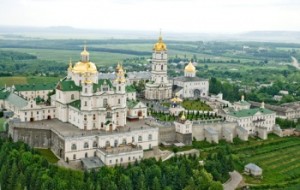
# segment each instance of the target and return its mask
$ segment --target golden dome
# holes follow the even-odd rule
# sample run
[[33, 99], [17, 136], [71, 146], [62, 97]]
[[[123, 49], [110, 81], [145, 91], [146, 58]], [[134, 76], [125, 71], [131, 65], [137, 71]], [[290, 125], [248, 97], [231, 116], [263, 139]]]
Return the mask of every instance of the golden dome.
[[84, 73], [88, 72], [93, 73], [97, 73], [97, 68], [95, 64], [91, 62], [77, 62], [74, 66], [72, 70], [73, 72], [78, 73]]
[[84, 49], [81, 53], [81, 56], [85, 55], [86, 56], [90, 55], [89, 54], [89, 53], [86, 49], [86, 45], [84, 45]]
[[170, 100], [172, 101], [170, 102], [177, 103], [182, 102], [182, 99], [181, 99], [176, 96]]
[[192, 62], [190, 60], [189, 64], [185, 67], [185, 72], [196, 72], [196, 69]]
[[183, 111], [183, 112], [180, 119], [183, 121], [186, 120], [185, 111]]
[[166, 45], [162, 40], [162, 36], [160, 35], [157, 44], [156, 42], [153, 48], [153, 50], [158, 51], [166, 51], [167, 50], [167, 46]]

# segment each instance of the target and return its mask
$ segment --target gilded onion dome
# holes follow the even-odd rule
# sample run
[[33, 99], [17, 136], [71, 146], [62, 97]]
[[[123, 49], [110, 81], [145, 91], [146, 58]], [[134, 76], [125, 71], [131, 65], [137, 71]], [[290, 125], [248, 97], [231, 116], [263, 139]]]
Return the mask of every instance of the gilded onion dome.
[[192, 62], [190, 60], [189, 64], [185, 67], [185, 72], [189, 72], [192, 73], [196, 72], [196, 69]]
[[167, 47], [165, 43], [163, 42], [162, 37], [160, 34], [157, 44], [156, 42], [154, 45], [153, 50], [156, 51], [166, 51], [167, 49]]
[[73, 72], [78, 73], [88, 73], [86, 72], [93, 73], [97, 73], [97, 68], [95, 64], [89, 61], [89, 53], [86, 49], [86, 46], [84, 46], [84, 50], [81, 53], [81, 61], [77, 62], [74, 66], [72, 70]]
[[120, 64], [119, 63], [116, 69], [117, 71], [116, 76], [117, 74], [116, 82], [121, 83], [125, 83], [126, 82], [125, 75], [125, 71], [123, 69], [122, 65]]
[[184, 110], [183, 112], [180, 119], [183, 121], [187, 120], [186, 119], [185, 112]]
[[175, 103], [179, 103], [182, 102], [182, 99], [178, 98], [180, 97], [175, 96], [175, 97], [171, 99], [171, 102]]

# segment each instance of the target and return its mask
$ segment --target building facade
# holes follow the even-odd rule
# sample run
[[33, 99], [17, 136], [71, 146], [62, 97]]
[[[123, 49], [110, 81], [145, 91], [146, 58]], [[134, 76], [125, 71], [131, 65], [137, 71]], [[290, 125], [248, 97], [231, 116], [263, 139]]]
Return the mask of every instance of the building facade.
[[169, 82], [167, 74], [167, 60], [168, 62], [167, 48], [166, 44], [163, 41], [161, 36], [160, 36], [158, 41], [154, 46], [152, 56], [152, 65], [151, 78], [149, 82], [145, 84], [145, 98], [149, 100], [163, 100], [170, 99], [172, 95], [172, 84]]
[[209, 87], [209, 83], [208, 79], [203, 79], [196, 77], [196, 69], [192, 62], [190, 62], [185, 68], [184, 72], [184, 76], [174, 78], [173, 81], [173, 94], [175, 94], [181, 97], [182, 98], [194, 98], [207, 97], [208, 95]]

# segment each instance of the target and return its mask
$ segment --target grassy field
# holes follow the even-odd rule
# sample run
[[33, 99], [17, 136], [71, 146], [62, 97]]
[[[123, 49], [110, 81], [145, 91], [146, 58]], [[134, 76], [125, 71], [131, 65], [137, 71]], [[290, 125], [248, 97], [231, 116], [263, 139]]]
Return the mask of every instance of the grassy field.
[[41, 154], [42, 156], [46, 158], [48, 162], [53, 163], [57, 163], [58, 159], [59, 160], [53, 153], [50, 149], [40, 149], [36, 148], [35, 150]]
[[186, 109], [191, 110], [197, 110], [210, 111], [211, 109], [208, 105], [203, 102], [202, 102], [198, 100], [185, 100], [182, 102], [182, 106]]
[[0, 132], [5, 131], [4, 127], [3, 126], [3, 125], [5, 121], [5, 119], [4, 118], [0, 118]]
[[[70, 59], [71, 57], [72, 62], [75, 63], [80, 60], [80, 52], [82, 51], [74, 50], [67, 50], [45, 49], [40, 49], [18, 48], [3, 48], [3, 50], [8, 50], [36, 55], [38, 59], [45, 60], [53, 60], [59, 62], [65, 63], [67, 68]], [[99, 66], [115, 65], [116, 63], [121, 61], [124, 59], [128, 58], [137, 57], [138, 56], [123, 54], [117, 53], [99, 52], [89, 51], [90, 55], [90, 60]], [[148, 55], [151, 56], [151, 54]]]
[[300, 151], [299, 153], [300, 145], [300, 137], [288, 137], [282, 138], [271, 135], [268, 140], [262, 141], [263, 140], [253, 139], [249, 142], [241, 143], [231, 146], [236, 153], [235, 157], [240, 157], [241, 162], [235, 166], [242, 174], [243, 168], [247, 163], [255, 163], [263, 169], [263, 179], [255, 179], [249, 176], [244, 175], [246, 180], [245, 182], [249, 184], [255, 184], [257, 189], [263, 184], [262, 188], [273, 187], [282, 185], [285, 187], [292, 186], [296, 183], [300, 183]]
[[33, 84], [50, 83], [55, 83], [59, 81], [59, 78], [57, 77], [42, 77], [34, 76], [28, 77], [14, 76], [12, 77], [0, 77], [0, 87], [5, 85], [9, 86], [17, 84]]

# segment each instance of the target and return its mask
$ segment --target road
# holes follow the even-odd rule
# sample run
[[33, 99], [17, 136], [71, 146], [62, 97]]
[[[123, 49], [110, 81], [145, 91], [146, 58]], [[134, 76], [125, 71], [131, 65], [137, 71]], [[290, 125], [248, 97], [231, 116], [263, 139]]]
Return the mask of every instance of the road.
[[243, 179], [241, 174], [239, 172], [235, 171], [231, 172], [229, 172], [230, 176], [230, 179], [225, 183], [223, 185], [224, 190], [235, 190], [238, 186], [239, 184], [242, 180]]
[[292, 57], [292, 65], [299, 70], [300, 70], [300, 67], [298, 61], [295, 57], [292, 56], [291, 59]]

